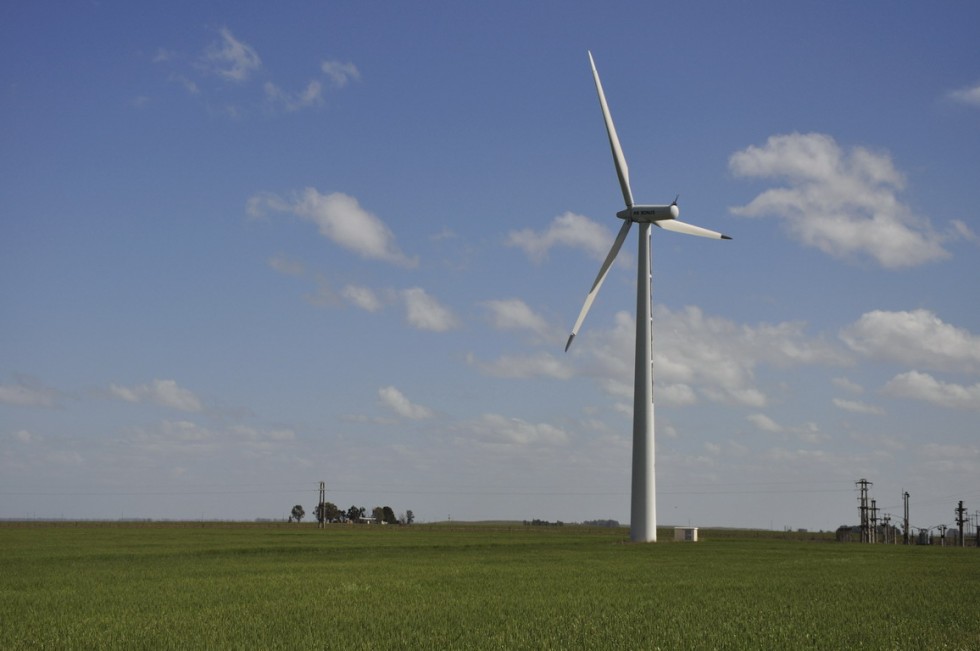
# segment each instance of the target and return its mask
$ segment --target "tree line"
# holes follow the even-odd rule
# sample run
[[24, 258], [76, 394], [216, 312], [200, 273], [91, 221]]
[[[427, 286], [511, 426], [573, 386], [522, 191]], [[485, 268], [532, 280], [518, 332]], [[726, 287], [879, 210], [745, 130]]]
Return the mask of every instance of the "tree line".
[[[351, 506], [345, 511], [332, 502], [321, 502], [316, 505], [313, 515], [318, 523], [367, 523], [400, 524], [411, 525], [414, 521], [414, 513], [410, 510], [406, 510], [402, 515], [397, 517], [390, 506], [377, 506], [372, 509], [370, 517], [366, 515], [367, 511], [365, 507]], [[289, 521], [301, 522], [306, 515], [305, 511], [301, 505], [295, 505], [292, 509], [289, 517]]]

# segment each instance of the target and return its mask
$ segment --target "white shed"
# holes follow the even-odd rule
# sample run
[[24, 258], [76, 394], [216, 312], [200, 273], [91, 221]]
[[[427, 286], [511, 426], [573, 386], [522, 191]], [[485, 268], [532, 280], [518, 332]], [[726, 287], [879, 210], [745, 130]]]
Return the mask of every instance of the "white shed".
[[675, 527], [674, 541], [691, 542], [698, 542], [698, 527]]

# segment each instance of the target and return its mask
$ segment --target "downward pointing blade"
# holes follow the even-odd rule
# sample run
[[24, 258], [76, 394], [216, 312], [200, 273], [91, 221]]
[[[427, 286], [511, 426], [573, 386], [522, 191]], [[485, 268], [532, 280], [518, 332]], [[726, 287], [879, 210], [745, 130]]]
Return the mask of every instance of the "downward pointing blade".
[[602, 265], [582, 308], [566, 344], [565, 351], [567, 352], [573, 340], [581, 326], [611, 266], [627, 236], [632, 223], [630, 220], [625, 220], [623, 225], [620, 230], [614, 243]]
[[629, 171], [607, 103], [601, 83], [591, 52], [589, 50], [589, 57], [595, 84], [599, 99], [614, 160], [626, 207], [630, 209], [633, 205], [633, 200], [629, 182]]
[[721, 233], [683, 222], [673, 219], [652, 222], [657, 226], [666, 230], [687, 234], [717, 239], [724, 239], [729, 240], [733, 238]]

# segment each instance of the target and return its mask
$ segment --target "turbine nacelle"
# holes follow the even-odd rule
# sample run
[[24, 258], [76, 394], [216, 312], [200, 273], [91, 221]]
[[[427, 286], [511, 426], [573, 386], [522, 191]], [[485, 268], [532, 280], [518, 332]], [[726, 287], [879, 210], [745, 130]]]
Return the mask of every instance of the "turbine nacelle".
[[679, 208], [675, 203], [668, 205], [636, 205], [618, 212], [617, 217], [628, 221], [640, 223], [651, 223], [666, 220], [676, 219], [679, 215]]

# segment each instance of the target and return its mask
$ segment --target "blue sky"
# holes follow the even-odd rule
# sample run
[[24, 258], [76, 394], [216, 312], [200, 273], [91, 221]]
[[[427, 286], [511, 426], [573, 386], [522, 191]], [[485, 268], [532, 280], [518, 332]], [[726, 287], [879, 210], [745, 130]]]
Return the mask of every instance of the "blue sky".
[[980, 169], [980, 9], [968, 2], [912, 3], [539, 3], [428, 3], [422, 8], [379, 3], [237, 3], [96, 3], [6, 3], [0, 16], [0, 517], [283, 518], [296, 502], [312, 509], [321, 479], [336, 504], [412, 509], [419, 519], [628, 519], [636, 236], [632, 234], [569, 354], [563, 344], [618, 226], [621, 199], [586, 55], [593, 52], [629, 164], [636, 201], [663, 204], [680, 195], [681, 219], [733, 235], [731, 243], [653, 232], [658, 511], [660, 524], [830, 528], [857, 520], [855, 480], [866, 477], [879, 507], [897, 517], [907, 489], [915, 527], [951, 523], [957, 499], [980, 508], [980, 350], [978, 176]]

